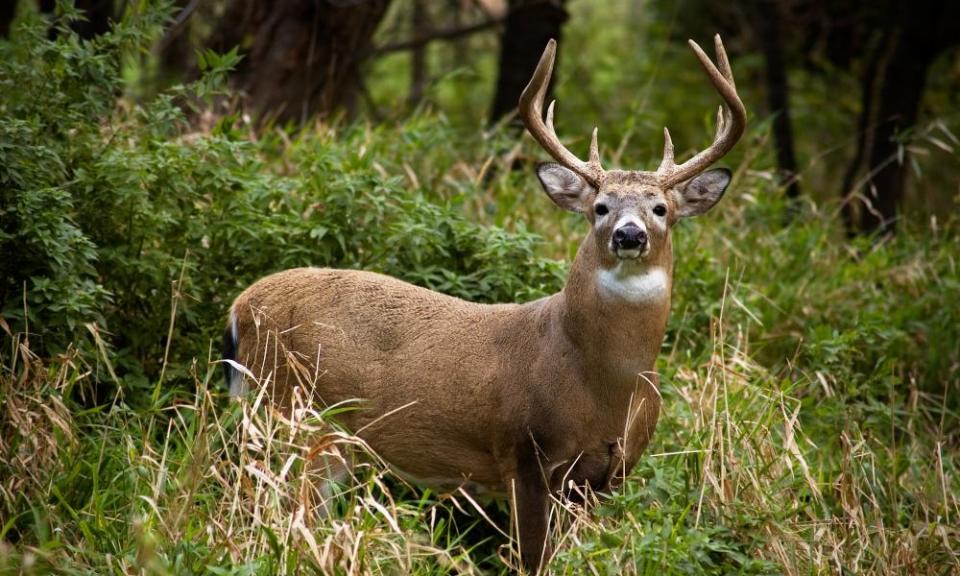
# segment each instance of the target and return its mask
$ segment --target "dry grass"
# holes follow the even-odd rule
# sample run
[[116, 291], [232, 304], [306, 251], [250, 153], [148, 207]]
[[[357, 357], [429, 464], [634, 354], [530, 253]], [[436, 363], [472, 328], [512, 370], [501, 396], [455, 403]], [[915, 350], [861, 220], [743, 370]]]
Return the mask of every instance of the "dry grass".
[[[96, 327], [89, 326], [91, 358], [73, 350], [43, 362], [31, 352], [28, 340], [2, 324], [5, 334], [0, 392], [0, 573], [73, 572], [167, 574], [212, 570], [217, 573], [477, 574], [518, 568], [506, 507], [474, 501], [464, 490], [441, 494], [416, 491], [395, 478], [363, 441], [330, 425], [338, 408], [321, 410], [306, 401], [317, 377], [311, 369], [296, 370], [302, 382], [289, 413], [275, 411], [264, 391], [229, 402], [219, 384], [219, 362], [193, 363], [191, 382], [156, 388], [150, 403], [128, 406], [119, 386], [114, 401], [92, 408], [94, 373], [119, 383], [110, 363], [111, 353]], [[866, 376], [853, 371], [857, 342], [797, 343], [795, 352], [771, 368], [751, 340], [750, 326], [771, 322], [761, 309], [772, 301], [729, 275], [721, 279], [722, 301], [706, 318], [707, 338], [687, 307], [679, 307], [663, 365], [664, 412], [652, 445], [627, 484], [603, 502], [590, 493], [588, 509], [557, 500], [552, 533], [557, 552], [549, 570], [559, 574], [769, 573], [960, 574], [960, 479], [956, 473], [960, 455], [947, 395], [957, 384], [945, 382], [943, 396], [918, 386], [916, 367], [905, 362], [893, 370], [880, 363]], [[807, 311], [820, 304], [806, 294], [820, 283], [825, 294], [854, 302], [863, 285], [848, 279], [834, 285], [823, 271], [840, 260], [836, 251], [824, 251], [812, 262], [793, 303], [781, 295], [775, 306]], [[940, 262], [920, 252], [874, 276], [893, 276], [911, 300], [952, 280]], [[750, 202], [726, 215], [722, 230], [741, 230], [750, 221]], [[789, 315], [760, 334], [793, 333], [805, 320]], [[779, 261], [786, 249], [774, 237], [763, 239], [763, 259]], [[870, 387], [851, 388], [844, 379], [866, 377]], [[759, 256], [737, 252], [737, 258], [756, 263]], [[706, 239], [686, 237], [688, 251]], [[171, 325], [176, 318], [178, 291], [171, 304]], [[779, 276], [786, 268], [780, 262], [770, 270]], [[765, 269], [754, 267], [751, 273], [762, 280]], [[715, 242], [732, 242], [720, 232]]]
[[[470, 529], [486, 525], [501, 566], [515, 566], [503, 514], [471, 499], [465, 492], [421, 496], [394, 479], [362, 440], [331, 428], [329, 415], [299, 400], [289, 415], [275, 411], [263, 392], [228, 404], [210, 386], [216, 366], [195, 381], [195, 396], [136, 412], [117, 403], [94, 419], [80, 411], [70, 392], [88, 376], [74, 353], [44, 366], [18, 335], [9, 334], [12, 348], [2, 378], [3, 414], [0, 447], [6, 569], [26, 573], [66, 570], [161, 574], [177, 571], [179, 557], [240, 572], [282, 574], [310, 572], [348, 574], [486, 572], [492, 558], [476, 558], [471, 549], [490, 545], [461, 538], [467, 513], [475, 517]], [[558, 500], [554, 509], [554, 536], [558, 551], [551, 568], [555, 573], [607, 573], [615, 566], [630, 574], [688, 571], [677, 557], [713, 548], [717, 569], [739, 565], [745, 572], [904, 574], [960, 573], [955, 447], [928, 441], [930, 398], [912, 389], [899, 445], [886, 445], [857, 421], [844, 421], [816, 442], [801, 427], [804, 404], [789, 384], [752, 359], [746, 334], [727, 325], [723, 309], [713, 323], [712, 352], [699, 364], [677, 369], [657, 443], [630, 483], [606, 503], [597, 503], [594, 512]], [[109, 470], [109, 461], [134, 471], [134, 478], [94, 487], [110, 497], [110, 506], [95, 506], [96, 493], [79, 503], [65, 491], [74, 459]], [[45, 542], [40, 525], [52, 526], [58, 546]], [[332, 484], [333, 472], [349, 468], [353, 473]], [[823, 378], [824, 396], [835, 394]]]

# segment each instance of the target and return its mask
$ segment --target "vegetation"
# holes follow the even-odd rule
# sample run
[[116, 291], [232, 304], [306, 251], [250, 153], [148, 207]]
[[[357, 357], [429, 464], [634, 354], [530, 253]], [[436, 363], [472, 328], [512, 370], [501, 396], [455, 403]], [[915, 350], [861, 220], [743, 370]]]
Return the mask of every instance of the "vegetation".
[[[71, 13], [65, 10], [53, 39], [38, 14], [22, 10], [9, 42], [0, 41], [0, 544], [0, 573], [228, 574], [505, 572], [512, 564], [505, 506], [407, 487], [374, 458], [344, 486], [338, 506], [325, 517], [312, 512], [318, 473], [303, 465], [305, 454], [332, 453], [359, 440], [320, 427], [331, 415], [306, 411], [281, 417], [260, 398], [230, 402], [222, 381], [216, 345], [229, 300], [258, 276], [304, 264], [374, 269], [471, 300], [526, 301], [557, 290], [583, 227], [575, 217], [559, 214], [538, 189], [531, 168], [540, 154], [530, 142], [505, 127], [477, 136], [481, 120], [424, 107], [385, 123], [336, 120], [312, 123], [297, 131], [252, 125], [243, 114], [211, 114], [237, 53], [201, 53], [202, 78], [149, 98], [136, 98], [149, 48], [172, 11], [143, 5], [106, 34], [83, 41], [69, 28]], [[915, 210], [891, 240], [844, 239], [839, 203], [813, 194], [789, 209], [773, 177], [767, 122], [757, 121], [731, 161], [737, 177], [728, 196], [711, 214], [677, 229], [673, 313], [660, 364], [664, 409], [653, 443], [624, 487], [589, 510], [558, 503], [554, 573], [703, 574], [841, 573], [940, 574], [960, 572], [960, 272], [960, 224], [952, 211], [938, 217]], [[619, 165], [648, 165], [661, 143], [646, 138], [668, 119], [678, 144], [706, 142], [712, 97], [682, 46], [626, 64], [601, 57], [621, 28], [592, 44], [581, 40], [613, 15], [585, 9], [571, 21], [567, 37], [593, 53], [595, 93], [578, 90], [581, 59], [564, 61], [558, 91], [565, 133], [586, 135], [595, 118], [597, 94], [608, 104], [600, 134]], [[922, 188], [956, 181], [956, 158], [941, 152], [924, 166]], [[925, 134], [948, 147], [958, 117], [947, 112], [924, 117]], [[370, 90], [380, 99], [405, 71], [386, 62]], [[460, 96], [442, 79], [427, 98], [441, 105]], [[631, 91], [649, 81], [620, 68], [655, 74], [663, 87]], [[812, 122], [811, 130], [843, 129], [829, 113]], [[813, 80], [798, 109], [810, 112], [818, 84]], [[647, 43], [669, 35], [651, 23]], [[829, 169], [808, 174], [813, 183], [833, 177]], [[800, 157], [816, 156], [809, 141]]]

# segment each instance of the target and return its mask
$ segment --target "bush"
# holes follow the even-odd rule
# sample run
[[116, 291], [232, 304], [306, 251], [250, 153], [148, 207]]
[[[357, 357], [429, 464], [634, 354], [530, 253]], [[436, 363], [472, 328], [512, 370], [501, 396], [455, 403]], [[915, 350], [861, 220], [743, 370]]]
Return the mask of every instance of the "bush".
[[[563, 266], [536, 256], [537, 236], [471, 224], [456, 208], [430, 199], [388, 174], [366, 145], [373, 129], [360, 124], [333, 134], [328, 130], [306, 131], [290, 141], [277, 134], [252, 142], [240, 117], [224, 117], [207, 133], [189, 133], [183, 103], [209, 96], [237, 56], [205, 54], [206, 77], [192, 86], [179, 87], [144, 104], [123, 98], [122, 63], [128, 54], [150, 47], [151, 33], [164, 18], [164, 10], [146, 10], [95, 41], [81, 41], [63, 25], [55, 41], [46, 38], [44, 23], [34, 16], [21, 23], [12, 42], [0, 44], [0, 184], [0, 249], [5, 255], [0, 272], [0, 304], [3, 316], [19, 331], [30, 325], [33, 350], [47, 356], [61, 352], [71, 343], [89, 341], [88, 323], [107, 333], [114, 365], [129, 389], [144, 389], [161, 374], [164, 358], [172, 368], [165, 374], [179, 378], [194, 355], [219, 333], [230, 298], [258, 277], [285, 268], [309, 265], [374, 269], [461, 297], [488, 302], [539, 297], [561, 286]], [[373, 138], [382, 142], [396, 138], [404, 150], [390, 150], [399, 157], [446, 133], [435, 123], [424, 123], [423, 133], [374, 131]], [[283, 164], [267, 165], [278, 150], [285, 154]]]

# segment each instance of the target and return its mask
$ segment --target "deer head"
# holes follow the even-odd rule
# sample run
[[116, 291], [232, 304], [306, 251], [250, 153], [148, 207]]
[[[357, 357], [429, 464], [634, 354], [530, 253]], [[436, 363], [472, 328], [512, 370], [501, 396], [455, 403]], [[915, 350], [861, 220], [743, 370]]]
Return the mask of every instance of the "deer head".
[[679, 165], [674, 162], [674, 150], [668, 129], [664, 128], [665, 143], [662, 162], [656, 171], [606, 170], [601, 166], [597, 140], [597, 128], [593, 131], [588, 162], [582, 161], [560, 142], [553, 124], [555, 102], [551, 102], [543, 120], [543, 102], [552, 73], [557, 42], [550, 40], [529, 83], [520, 97], [519, 111], [524, 124], [535, 139], [558, 163], [542, 163], [538, 168], [538, 176], [548, 196], [562, 208], [584, 214], [592, 227], [593, 238], [597, 242], [602, 266], [609, 267], [625, 261], [657, 261], [668, 246], [670, 228], [678, 219], [703, 214], [720, 199], [731, 179], [731, 173], [725, 169], [706, 170], [729, 151], [743, 135], [747, 112], [737, 93], [730, 65], [721, 40], [718, 34], [715, 38], [717, 65], [713, 63], [696, 43], [690, 40], [690, 45], [725, 104], [718, 109], [716, 135], [711, 146]]

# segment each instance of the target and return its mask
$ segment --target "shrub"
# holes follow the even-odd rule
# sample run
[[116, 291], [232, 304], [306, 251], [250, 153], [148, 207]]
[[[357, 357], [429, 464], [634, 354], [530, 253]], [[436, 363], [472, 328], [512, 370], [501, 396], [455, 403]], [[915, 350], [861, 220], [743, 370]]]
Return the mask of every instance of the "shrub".
[[[240, 117], [223, 117], [210, 132], [188, 133], [184, 104], [210, 95], [237, 56], [205, 54], [206, 76], [196, 84], [178, 87], [144, 104], [123, 98], [122, 62], [129, 53], [148, 48], [153, 31], [166, 15], [162, 8], [133, 14], [106, 35], [84, 42], [62, 25], [55, 40], [47, 39], [41, 19], [28, 17], [15, 32], [13, 41], [0, 46], [0, 184], [0, 249], [5, 255], [0, 272], [0, 304], [3, 316], [19, 330], [30, 324], [33, 350], [48, 355], [63, 351], [69, 343], [88, 340], [86, 325], [95, 323], [113, 349], [113, 364], [129, 389], [145, 389], [160, 375], [165, 358], [172, 367], [165, 375], [183, 376], [190, 359], [220, 331], [226, 306], [238, 291], [262, 275], [285, 268], [308, 265], [365, 268], [382, 271], [457, 296], [487, 302], [539, 297], [561, 285], [562, 266], [535, 256], [536, 236], [472, 224], [454, 207], [429, 199], [386, 171], [364, 147], [372, 129], [360, 124], [332, 135], [328, 130], [306, 131], [287, 144], [288, 136], [271, 133], [253, 142]], [[437, 123], [423, 123], [422, 132], [403, 131], [400, 146], [422, 150], [424, 140], [444, 135]], [[282, 164], [267, 165], [278, 149], [286, 154]], [[382, 142], [398, 135], [379, 132]]]

